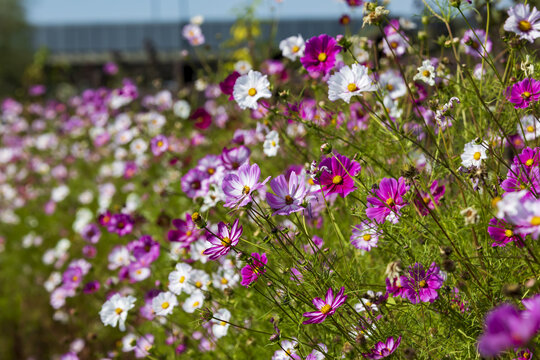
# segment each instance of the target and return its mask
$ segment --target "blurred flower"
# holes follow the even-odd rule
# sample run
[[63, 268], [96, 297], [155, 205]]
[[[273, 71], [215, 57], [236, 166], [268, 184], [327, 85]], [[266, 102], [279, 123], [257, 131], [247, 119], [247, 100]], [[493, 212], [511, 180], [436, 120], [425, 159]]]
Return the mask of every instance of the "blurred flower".
[[132, 296], [122, 296], [119, 294], [114, 294], [111, 298], [104, 303], [100, 311], [100, 318], [104, 325], [108, 325], [114, 327], [118, 326], [121, 331], [125, 331], [125, 323], [127, 316], [128, 311], [133, 308], [136, 300], [136, 298]]

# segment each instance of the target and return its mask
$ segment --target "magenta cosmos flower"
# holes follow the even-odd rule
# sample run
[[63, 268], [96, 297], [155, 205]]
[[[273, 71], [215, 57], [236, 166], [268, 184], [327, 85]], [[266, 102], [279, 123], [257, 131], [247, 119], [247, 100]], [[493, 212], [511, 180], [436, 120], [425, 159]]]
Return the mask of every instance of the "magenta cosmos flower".
[[267, 258], [265, 253], [261, 254], [256, 253], [252, 253], [251, 256], [250, 262], [241, 269], [241, 273], [242, 277], [241, 284], [242, 285], [247, 287], [258, 280], [258, 278], [262, 276], [266, 271], [265, 267], [267, 263]]
[[167, 237], [169, 241], [174, 242], [181, 242], [183, 247], [188, 247], [192, 243], [198, 240], [200, 235], [200, 231], [195, 224], [192, 219], [191, 215], [189, 213], [185, 215], [185, 220], [179, 219], [175, 219], [171, 222], [176, 229], [169, 230]]
[[417, 207], [422, 216], [427, 216], [430, 210], [434, 210], [436, 205], [438, 205], [440, 200], [445, 192], [445, 185], [439, 185], [437, 180], [434, 180], [429, 188], [429, 192], [425, 192], [421, 191], [417, 194], [415, 201]]
[[336, 55], [341, 51], [341, 47], [337, 43], [335, 39], [325, 34], [321, 34], [310, 39], [306, 42], [304, 56], [299, 60], [309, 73], [318, 73], [327, 74], [334, 66], [336, 62]]
[[370, 353], [363, 354], [363, 356], [369, 359], [382, 359], [387, 357], [391, 355], [397, 348], [400, 344], [401, 340], [401, 336], [400, 335], [396, 341], [393, 337], [389, 337], [385, 342], [378, 342], [371, 351]]
[[304, 209], [302, 203], [309, 191], [306, 187], [304, 174], [302, 173], [298, 177], [294, 171], [290, 174], [288, 182], [284, 175], [281, 175], [271, 180], [270, 185], [271, 189], [274, 191], [275, 195], [268, 192], [266, 195], [266, 199], [271, 208], [275, 210], [274, 215], [290, 215], [291, 213], [300, 211]]
[[440, 274], [440, 269], [433, 262], [429, 269], [424, 269], [423, 265], [419, 263], [415, 263], [413, 266], [409, 267], [409, 276], [401, 276], [401, 283], [405, 291], [403, 296], [408, 298], [411, 303], [415, 304], [419, 302], [432, 302], [438, 298], [437, 290], [442, 287], [444, 280]]
[[486, 32], [481, 29], [476, 29], [474, 30], [470, 29], [465, 32], [461, 41], [462, 45], [465, 49], [466, 54], [479, 58], [487, 55], [487, 53], [490, 53], [492, 49], [492, 43], [488, 35], [486, 42]]
[[522, 108], [527, 108], [533, 102], [537, 102], [540, 98], [540, 82], [532, 78], [527, 78], [510, 86], [506, 90], [506, 94], [507, 100], [514, 104], [515, 109]]
[[198, 108], [191, 114], [190, 119], [194, 122], [194, 126], [199, 129], [205, 129], [209, 127], [210, 126], [212, 122], [212, 118], [209, 112], [207, 111], [203, 108]]
[[263, 187], [270, 178], [271, 177], [266, 178], [263, 182], [259, 182], [260, 174], [260, 167], [256, 164], [250, 165], [246, 163], [239, 168], [237, 174], [229, 174], [224, 177], [222, 187], [226, 197], [225, 207], [241, 207], [246, 205], [252, 201], [252, 194]]
[[510, 304], [504, 304], [494, 309], [487, 315], [485, 323], [485, 330], [479, 339], [478, 344], [478, 349], [481, 355], [488, 357], [495, 356], [501, 352], [514, 347], [522, 347], [526, 345], [535, 334], [538, 329], [538, 322], [530, 318], [530, 314], [525, 311], [520, 311]]
[[503, 220], [495, 218], [492, 218], [489, 223], [488, 230], [487, 228], [488, 233], [493, 240], [492, 247], [504, 247], [511, 242], [515, 242], [517, 246], [524, 246], [523, 237], [516, 232], [514, 226], [507, 223]]
[[303, 322], [303, 324], [311, 324], [320, 323], [324, 321], [327, 317], [333, 315], [337, 308], [341, 307], [345, 302], [348, 296], [343, 294], [345, 289], [346, 288], [342, 287], [335, 297], [332, 288], [329, 288], [323, 301], [321, 298], [313, 298], [313, 305], [319, 310], [312, 312], [307, 312], [303, 314], [303, 316], [309, 318]]
[[217, 237], [212, 235], [208, 240], [213, 246], [203, 251], [203, 255], [208, 255], [210, 260], [215, 260], [229, 253], [232, 247], [236, 246], [243, 232], [243, 227], [238, 225], [239, 223], [239, 219], [236, 219], [232, 226], [228, 225], [223, 222], [218, 223], [218, 228]]
[[336, 153], [329, 157], [324, 159], [320, 162], [319, 167], [320, 175], [314, 180], [315, 184], [320, 185], [325, 196], [336, 193], [343, 197], [343, 198], [355, 190], [353, 177], [359, 174], [361, 170], [361, 167], [359, 163], [346, 157], [346, 156]]
[[365, 212], [369, 218], [379, 223], [385, 222], [388, 218], [393, 223], [397, 223], [400, 215], [399, 210], [408, 204], [402, 196], [408, 191], [408, 187], [405, 183], [405, 179], [401, 177], [397, 180], [390, 178], [383, 178], [380, 183], [378, 188], [373, 191], [374, 197], [367, 197], [368, 207]]
[[250, 149], [243, 145], [230, 149], [224, 148], [221, 155], [221, 160], [226, 170], [233, 171], [237, 170], [240, 166], [249, 161], [249, 158], [251, 153]]
[[111, 216], [110, 220], [107, 225], [107, 230], [112, 233], [112, 232], [116, 232], [119, 236], [123, 236], [128, 234], [132, 232], [134, 222], [131, 216], [127, 214], [119, 213], [121, 214], [115, 214]]
[[229, 100], [233, 100], [234, 98], [232, 94], [233, 94], [234, 84], [235, 84], [237, 79], [242, 75], [236, 71], [235, 71], [230, 74], [221, 82], [219, 84], [220, 89], [223, 94], [228, 95], [229, 95]]

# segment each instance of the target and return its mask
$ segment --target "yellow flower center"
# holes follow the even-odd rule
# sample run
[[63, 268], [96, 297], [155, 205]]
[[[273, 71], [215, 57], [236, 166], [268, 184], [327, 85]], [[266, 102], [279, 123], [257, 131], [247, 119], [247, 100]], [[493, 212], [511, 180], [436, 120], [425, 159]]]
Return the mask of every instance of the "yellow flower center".
[[505, 230], [505, 236], [508, 237], [512, 237], [513, 235], [513, 231], [509, 229]]
[[393, 49], [396, 49], [398, 47], [398, 43], [396, 42], [391, 42], [390, 45]]
[[353, 83], [349, 83], [347, 87], [347, 88], [349, 92], [353, 92], [358, 90], [358, 87]]
[[221, 242], [221, 243], [223, 247], [227, 247], [231, 245], [231, 242], [229, 238], [228, 237], [224, 237]]
[[293, 199], [291, 196], [287, 195], [285, 197], [285, 203], [288, 205], [292, 204], [294, 200]]
[[535, 130], [533, 126], [529, 125], [526, 129], [528, 132], [533, 133]]
[[530, 98], [532, 94], [530, 92], [526, 91], [524, 91], [521, 96], [523, 97], [521, 98], [528, 99]]
[[163, 302], [161, 306], [163, 310], [164, 309], [167, 309], [170, 305], [169, 303], [165, 301], [166, 302]]
[[226, 324], [226, 322], [222, 321], [220, 323], [221, 326], [225, 326]]
[[247, 193], [248, 195], [250, 191], [250, 187], [248, 186], [244, 186], [242, 193], [247, 195]]
[[115, 311], [116, 314], [119, 315], [123, 312], [123, 309], [119, 308], [116, 308]]
[[72, 279], [72, 281], [76, 282], [77, 280], [78, 282], [78, 276], [73, 276]]
[[521, 20], [520, 22], [519, 20], [518, 26], [519, 30], [524, 31], [522, 32], [527, 32], [531, 30], [532, 28], [532, 26], [530, 22], [526, 20]]
[[208, 174], [213, 175], [215, 173], [215, 169], [213, 168], [208, 168], [207, 170]]
[[162, 147], [163, 146], [163, 142], [162, 141], [158, 141], [157, 144], [158, 147]]
[[323, 52], [321, 53], [319, 53], [318, 58], [319, 61], [321, 62], [325, 62], [327, 59], [327, 54]]
[[292, 47], [292, 52], [295, 53], [296, 53], [300, 50], [299, 46], [295, 45]]
[[423, 198], [423, 202], [426, 204], [429, 204], [430, 200], [431, 200], [429, 196], [427, 196]]
[[343, 180], [342, 176], [338, 175], [334, 176], [332, 180], [333, 184], [338, 185], [342, 183], [343, 181]]
[[533, 216], [530, 221], [530, 224], [534, 226], [536, 226], [540, 225], [540, 216]]
[[426, 77], [430, 77], [431, 73], [429, 70], [424, 70], [422, 73], [423, 76]]
[[202, 287], [202, 283], [199, 281], [198, 280], [195, 284], [195, 285], [197, 288], [201, 288]]
[[370, 234], [366, 234], [364, 235], [363, 236], [363, 240], [367, 242], [371, 240], [372, 236]]
[[391, 84], [387, 84], [386, 87], [388, 91], [392, 91], [394, 88], [395, 87]]
[[425, 280], [421, 280], [419, 283], [419, 287], [422, 288], [426, 287], [427, 284]]
[[274, 141], [272, 141], [271, 144], [274, 148], [276, 146], [276, 142]]
[[248, 95], [251, 96], [255, 96], [257, 94], [257, 90], [254, 88], [250, 88], [248, 91]]
[[179, 280], [179, 283], [184, 283], [185, 281], [185, 276], [181, 276]]
[[228, 284], [228, 280], [227, 279], [223, 277], [221, 280], [221, 284], [225, 285]]
[[366, 301], [365, 304], [368, 308], [369, 307], [373, 304], [369, 301]]
[[195, 308], [195, 307], [199, 306], [200, 302], [199, 304], [199, 301], [195, 301], [197, 302], [194, 302], [192, 306]]
[[332, 309], [330, 305], [328, 304], [326, 304], [320, 308], [320, 312], [325, 315], [329, 313], [331, 310]]
[[386, 200], [386, 204], [389, 206], [393, 206], [395, 203], [393, 198], [389, 198]]
[[479, 152], [475, 152], [473, 156], [474, 160], [479, 160], [481, 157], [481, 153]]
[[528, 159], [525, 164], [527, 165], [525, 166], [531, 166], [533, 163], [534, 162], [533, 159]]

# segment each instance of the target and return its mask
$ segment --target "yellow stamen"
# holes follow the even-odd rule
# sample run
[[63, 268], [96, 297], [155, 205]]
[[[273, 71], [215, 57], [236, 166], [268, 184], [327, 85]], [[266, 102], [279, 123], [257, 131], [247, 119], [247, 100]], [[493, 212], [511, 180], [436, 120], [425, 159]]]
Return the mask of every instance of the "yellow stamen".
[[528, 99], [533, 95], [530, 92], [526, 91], [524, 91], [521, 96], [523, 97], [521, 98]]
[[202, 283], [199, 281], [198, 280], [195, 284], [195, 285], [197, 288], [201, 288], [202, 287]]
[[319, 53], [318, 58], [319, 61], [321, 62], [325, 62], [327, 59], [327, 54], [323, 52], [321, 53]]
[[343, 180], [342, 176], [338, 175], [334, 176], [332, 180], [333, 184], [337, 185], [342, 183], [343, 181]]
[[394, 88], [395, 87], [391, 84], [387, 84], [386, 87], [388, 91], [392, 91]]
[[398, 43], [396, 42], [391, 42], [390, 45], [393, 49], [396, 49], [398, 47]]
[[195, 307], [199, 306], [200, 303], [197, 301], [195, 302], [194, 302], [192, 306], [195, 308]]
[[250, 187], [248, 186], [244, 186], [243, 191], [242, 190], [243, 194], [247, 194], [245, 195], [249, 194], [250, 190]]
[[326, 304], [320, 308], [320, 312], [325, 315], [329, 313], [331, 310], [332, 309], [330, 305], [328, 304]]
[[292, 50], [293, 53], [297, 53], [300, 49], [299, 46], [295, 45], [296, 46], [293, 46], [291, 50]]
[[123, 312], [123, 309], [119, 308], [116, 308], [115, 311], [116, 314], [119, 315]]
[[163, 142], [162, 141], [158, 141], [157, 144], [158, 147], [162, 147], [163, 146]]
[[221, 284], [225, 285], [228, 284], [228, 280], [227, 279], [223, 277], [221, 280]]
[[422, 73], [423, 76], [426, 77], [430, 77], [431, 74], [430, 71], [426, 70], [425, 69]]
[[221, 326], [225, 326], [226, 324], [226, 322], [222, 321], [220, 323]]
[[292, 197], [288, 195], [286, 195], [285, 198], [285, 203], [288, 205], [292, 204], [294, 201]]
[[508, 237], [512, 237], [513, 235], [513, 231], [509, 229], [505, 230], [505, 236]]
[[393, 198], [389, 198], [386, 200], [386, 204], [389, 206], [391, 206], [395, 205], [394, 199]]
[[231, 245], [231, 241], [228, 237], [224, 237], [221, 242], [221, 243], [223, 247], [227, 247]]
[[479, 160], [481, 157], [481, 153], [479, 152], [475, 152], [473, 156], [474, 160]]
[[163, 302], [161, 306], [163, 310], [164, 309], [166, 309], [171, 305], [167, 302]]
[[179, 283], [184, 283], [185, 281], [185, 276], [181, 276], [179, 280]]
[[526, 20], [521, 20], [520, 22], [519, 20], [518, 26], [519, 30], [524, 31], [522, 32], [527, 32], [531, 30], [532, 28], [532, 26], [530, 22]]
[[535, 130], [535, 128], [531, 125], [529, 125], [526, 129], [528, 132], [533, 133]]
[[533, 216], [530, 221], [530, 224], [534, 226], [536, 226], [540, 225], [540, 216]]
[[358, 90], [358, 87], [353, 83], [349, 83], [347, 87], [347, 88], [349, 92], [353, 92]]
[[257, 94], [257, 90], [254, 88], [250, 88], [248, 91], [248, 95], [251, 96], [255, 96]]
[[427, 284], [425, 280], [421, 280], [419, 283], [419, 287], [422, 288], [426, 287]]
[[366, 241], [366, 242], [371, 240], [372, 236], [370, 234], [367, 234], [363, 235], [363, 240]]
[[525, 166], [531, 166], [533, 163], [534, 162], [533, 159], [528, 159], [525, 164], [527, 165]]

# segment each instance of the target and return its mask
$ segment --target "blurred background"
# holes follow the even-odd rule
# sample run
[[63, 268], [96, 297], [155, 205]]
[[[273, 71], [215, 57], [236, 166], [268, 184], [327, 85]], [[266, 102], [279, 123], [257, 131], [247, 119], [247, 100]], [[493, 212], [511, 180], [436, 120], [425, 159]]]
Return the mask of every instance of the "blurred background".
[[[281, 39], [294, 34], [301, 34], [306, 38], [323, 33], [334, 35], [344, 33], [344, 26], [339, 23], [340, 16], [347, 14], [351, 19], [349, 27], [353, 33], [362, 27], [362, 8], [350, 9], [343, 0], [120, 0], [0, 0], [0, 95], [12, 94], [36, 83], [56, 83], [64, 81], [76, 86], [93, 87], [103, 84], [103, 66], [108, 62], [115, 62], [124, 71], [124, 75], [142, 74], [179, 84], [192, 78], [194, 63], [180, 61], [191, 48], [181, 34], [181, 29], [193, 16], [200, 15], [205, 19], [202, 28], [206, 38], [205, 49], [207, 58], [218, 53], [223, 56], [223, 45], [233, 38], [241, 36], [242, 29], [233, 27], [235, 21], [243, 18], [247, 24], [257, 18], [257, 32], [276, 45]], [[393, 16], [414, 16], [417, 9], [422, 9], [420, 0], [400, 0], [391, 2], [390, 6]]]

